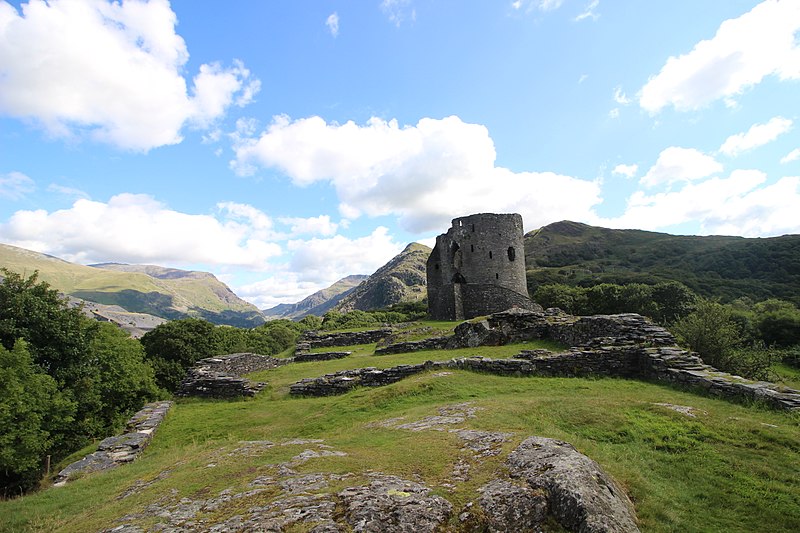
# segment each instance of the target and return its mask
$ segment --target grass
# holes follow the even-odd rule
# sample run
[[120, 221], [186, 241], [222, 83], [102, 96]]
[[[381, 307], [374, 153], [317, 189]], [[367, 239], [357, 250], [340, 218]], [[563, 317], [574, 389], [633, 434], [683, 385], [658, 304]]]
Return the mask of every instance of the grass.
[[776, 382], [788, 387], [795, 389], [800, 390], [800, 368], [795, 367], [783, 362], [772, 364], [771, 370], [777, 377]]
[[[333, 484], [328, 491], [363, 482], [367, 469], [423, 481], [453, 503], [455, 513], [477, 497], [477, 488], [500, 473], [505, 454], [477, 463], [450, 431], [409, 432], [375, 425], [397, 416], [412, 421], [436, 414], [439, 407], [468, 401], [479, 410], [459, 427], [514, 433], [514, 438], [503, 447], [506, 453], [530, 434], [563, 439], [601, 464], [627, 490], [635, 504], [642, 531], [800, 531], [800, 416], [737, 404], [655, 384], [622, 379], [512, 378], [460, 371], [423, 373], [386, 387], [357, 389], [340, 397], [292, 398], [287, 387], [297, 380], [349, 368], [369, 366], [383, 367], [472, 355], [510, 357], [522, 349], [540, 347], [537, 342], [515, 346], [380, 356], [371, 355], [375, 345], [347, 347], [355, 353], [345, 359], [287, 365], [251, 376], [269, 382], [269, 388], [254, 399], [242, 401], [179, 400], [141, 460], [115, 470], [85, 477], [65, 486], [0, 503], [0, 531], [97, 531], [119, 525], [115, 520], [133, 513], [143, 513], [152, 503], [216, 497], [224, 488], [244, 493], [256, 477], [275, 474], [277, 466], [310, 446], [297, 444], [258, 449], [248, 454], [230, 454], [246, 441], [270, 441], [277, 444], [292, 439], [318, 439], [347, 456], [315, 458], [295, 468], [300, 472], [354, 473], [352, 478]], [[227, 504], [202, 516], [219, 521], [275, 499], [278, 492], [274, 488]], [[448, 490], [452, 469], [460, 457], [471, 464], [471, 479]], [[693, 406], [696, 417], [689, 417], [657, 403]], [[121, 499], [127, 489], [152, 481], [138, 493]], [[158, 518], [140, 518], [140, 526], [154, 525]]]

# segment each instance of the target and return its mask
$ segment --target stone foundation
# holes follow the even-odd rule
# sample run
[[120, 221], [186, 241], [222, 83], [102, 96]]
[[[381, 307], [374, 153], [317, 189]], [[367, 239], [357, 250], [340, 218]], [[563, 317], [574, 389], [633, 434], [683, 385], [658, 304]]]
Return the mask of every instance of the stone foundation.
[[393, 329], [388, 327], [372, 330], [349, 332], [344, 332], [326, 333], [315, 331], [309, 331], [304, 333], [298, 341], [298, 353], [315, 348], [322, 348], [340, 346], [351, 346], [355, 345], [376, 343], [392, 334]]
[[376, 355], [431, 349], [461, 348], [545, 339], [553, 340], [574, 346], [568, 351], [553, 354], [545, 350], [525, 351], [510, 359], [494, 359], [479, 357], [460, 358], [447, 361], [430, 361], [417, 365], [405, 365], [381, 370], [374, 368], [355, 369], [302, 380], [289, 388], [292, 395], [324, 396], [344, 393], [358, 386], [383, 386], [420, 372], [435, 369], [458, 369], [512, 376], [578, 377], [597, 376], [631, 378], [667, 382], [705, 390], [710, 394], [736, 400], [761, 401], [774, 408], [800, 412], [800, 391], [780, 387], [771, 383], [753, 381], [722, 372], [704, 363], [694, 354], [676, 346], [674, 337], [666, 330], [635, 314], [605, 315], [575, 317], [552, 310], [542, 313], [513, 309], [459, 325], [451, 337], [399, 343], [376, 350]]

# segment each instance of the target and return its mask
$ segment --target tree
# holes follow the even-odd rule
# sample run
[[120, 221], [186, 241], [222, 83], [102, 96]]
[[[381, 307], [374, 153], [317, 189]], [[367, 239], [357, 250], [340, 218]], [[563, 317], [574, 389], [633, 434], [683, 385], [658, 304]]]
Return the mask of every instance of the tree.
[[62, 436], [74, 418], [75, 404], [59, 391], [55, 380], [44, 372], [34, 363], [26, 342], [20, 340], [9, 350], [0, 345], [0, 444], [0, 490], [6, 493], [21, 489], [27, 490], [33, 487], [40, 477], [44, 458], [48, 454], [55, 453], [62, 445]]
[[731, 357], [735, 348], [739, 347], [743, 341], [736, 323], [732, 320], [731, 309], [713, 301], [703, 299], [699, 301], [694, 312], [675, 323], [672, 329], [682, 343], [689, 346], [693, 351], [697, 352], [706, 363], [722, 370], [726, 370], [731, 367]]
[[64, 298], [45, 282], [38, 282], [38, 271], [26, 278], [6, 269], [2, 269], [3, 280], [0, 284], [0, 343], [7, 349], [11, 349], [19, 338], [25, 339], [35, 362], [58, 381], [64, 381], [69, 368], [82, 360], [97, 323], [85, 317], [79, 309], [68, 307]]
[[656, 284], [652, 289], [652, 296], [653, 300], [656, 305], [656, 311], [652, 317], [657, 323], [666, 325], [671, 324], [689, 314], [693, 309], [698, 298], [696, 294], [683, 284], [676, 281], [669, 281]]
[[188, 368], [192, 366], [198, 360], [220, 354], [214, 325], [204, 320], [193, 318], [189, 318], [162, 323], [139, 339], [145, 350], [146, 359], [152, 364], [158, 386], [169, 391], [174, 392], [185, 376]]

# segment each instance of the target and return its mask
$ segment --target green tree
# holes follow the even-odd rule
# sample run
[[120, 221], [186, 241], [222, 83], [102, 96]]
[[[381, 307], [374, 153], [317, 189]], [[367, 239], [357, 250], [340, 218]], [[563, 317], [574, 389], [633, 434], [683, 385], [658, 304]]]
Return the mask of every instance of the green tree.
[[35, 362], [58, 381], [64, 381], [71, 368], [84, 359], [88, 343], [95, 332], [96, 322], [85, 317], [80, 309], [68, 307], [63, 297], [46, 283], [38, 281], [38, 271], [26, 278], [6, 269], [1, 269], [3, 280], [0, 284], [0, 343], [7, 349], [11, 349], [16, 341], [21, 338], [27, 341]]
[[652, 288], [651, 296], [656, 305], [656, 309], [652, 317], [657, 323], [666, 325], [671, 324], [691, 313], [694, 308], [698, 298], [696, 294], [683, 284], [676, 281], [670, 281], [655, 284]]
[[679, 320], [672, 328], [680, 341], [699, 354], [702, 359], [708, 364], [727, 371], [732, 366], [730, 360], [734, 350], [741, 345], [743, 340], [738, 327], [733, 320], [730, 308], [713, 301], [702, 299], [698, 303], [694, 312]]
[[585, 289], [578, 287], [574, 287], [562, 284], [551, 284], [547, 285], [539, 285], [534, 294], [533, 299], [545, 308], [557, 307], [570, 314], [583, 314], [586, 307], [586, 293]]
[[66, 455], [61, 449], [63, 442], [61, 437], [72, 422], [75, 411], [75, 404], [59, 391], [55, 380], [36, 365], [26, 343], [20, 340], [9, 350], [0, 345], [0, 445], [0, 490], [6, 493], [21, 489], [26, 490], [32, 488], [40, 477], [44, 459], [47, 454], [54, 454], [58, 457]]
[[188, 369], [198, 360], [220, 354], [214, 325], [202, 319], [190, 318], [162, 323], [139, 339], [145, 350], [146, 359], [152, 364], [158, 386], [171, 392], [175, 391], [185, 376]]

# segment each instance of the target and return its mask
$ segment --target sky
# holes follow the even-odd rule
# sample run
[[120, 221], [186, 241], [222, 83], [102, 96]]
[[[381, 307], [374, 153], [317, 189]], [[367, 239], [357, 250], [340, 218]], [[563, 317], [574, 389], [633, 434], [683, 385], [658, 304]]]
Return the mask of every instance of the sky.
[[521, 213], [526, 232], [560, 220], [690, 235], [725, 234], [759, 238], [800, 232], [800, 0], [238, 0], [231, 2], [196, 0], [62, 0], [0, 1], [0, 241], [83, 264], [106, 262], [142, 263], [212, 272], [242, 297], [262, 308], [297, 301], [347, 275], [372, 273], [413, 241], [429, 244], [457, 217], [480, 212]]

